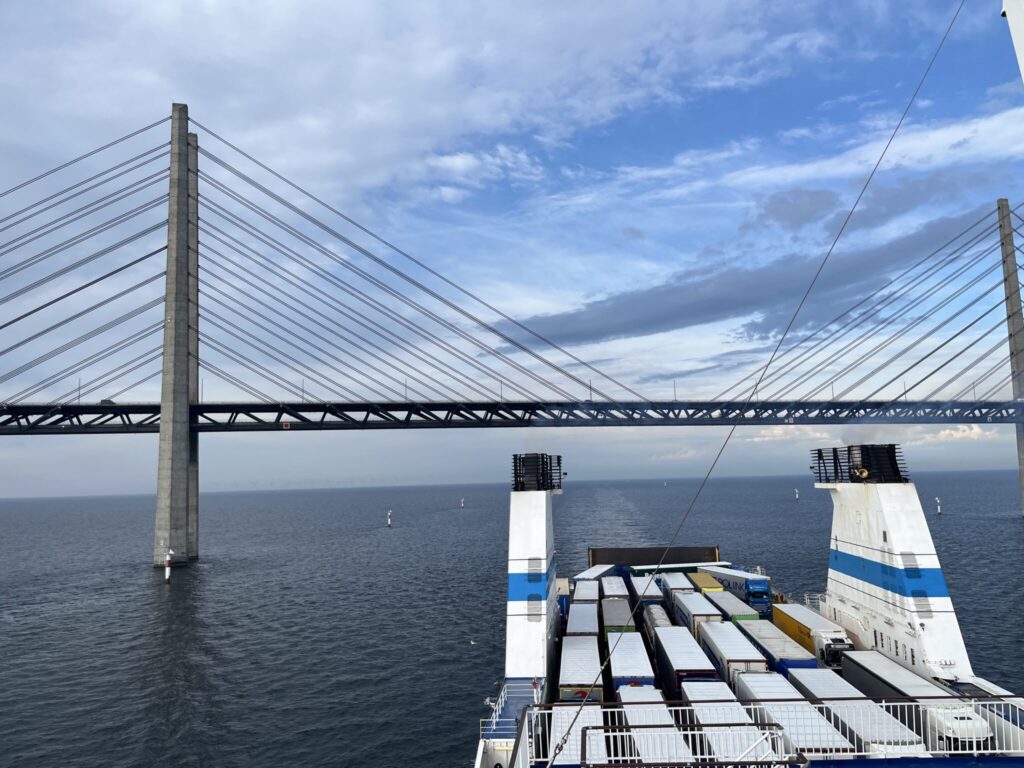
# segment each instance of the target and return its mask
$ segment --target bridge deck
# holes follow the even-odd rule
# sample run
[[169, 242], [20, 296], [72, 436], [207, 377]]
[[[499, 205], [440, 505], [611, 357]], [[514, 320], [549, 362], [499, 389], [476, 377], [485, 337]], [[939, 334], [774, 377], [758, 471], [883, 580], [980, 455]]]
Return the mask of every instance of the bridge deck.
[[[735, 401], [521, 402], [495, 401], [491, 402], [359, 402], [205, 403], [192, 406], [192, 418], [196, 432], [235, 432], [258, 431], [550, 427], [671, 426], [751, 426], [855, 424], [1024, 424], [1024, 402], [1008, 401], [867, 401], [849, 402], [776, 401], [749, 403]], [[0, 404], [0, 435], [138, 433], [159, 432], [160, 405], [156, 403]]]

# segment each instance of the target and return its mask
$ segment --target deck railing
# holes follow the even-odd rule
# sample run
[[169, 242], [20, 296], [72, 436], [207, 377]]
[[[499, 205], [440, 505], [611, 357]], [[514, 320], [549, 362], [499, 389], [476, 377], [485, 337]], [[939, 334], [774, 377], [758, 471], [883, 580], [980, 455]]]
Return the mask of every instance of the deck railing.
[[524, 701], [524, 703], [536, 702], [542, 697], [542, 688], [531, 683], [506, 683], [502, 687], [498, 697], [492, 705], [492, 712], [490, 717], [480, 719], [480, 738], [505, 738], [512, 739], [516, 737], [519, 710], [523, 705], [519, 705], [515, 711], [506, 711], [506, 705], [510, 697], [514, 700]]
[[[875, 700], [866, 698], [832, 700], [825, 702], [791, 701], [740, 702], [744, 720], [740, 721], [736, 702], [706, 702], [627, 705], [629, 711], [620, 704], [590, 705], [590, 712], [600, 705], [600, 717], [580, 717], [560, 753], [569, 763], [580, 759], [586, 768], [651, 764], [663, 766], [684, 765], [696, 761], [709, 765], [784, 765], [822, 759], [976, 755], [1024, 756], [1024, 699], [1007, 697], [975, 698], [939, 697], [912, 701]], [[554, 714], [558, 709], [562, 729], [578, 705], [571, 702], [529, 707], [519, 742], [519, 761], [525, 746], [529, 751], [528, 765], [546, 765], [562, 733], [553, 733]]]

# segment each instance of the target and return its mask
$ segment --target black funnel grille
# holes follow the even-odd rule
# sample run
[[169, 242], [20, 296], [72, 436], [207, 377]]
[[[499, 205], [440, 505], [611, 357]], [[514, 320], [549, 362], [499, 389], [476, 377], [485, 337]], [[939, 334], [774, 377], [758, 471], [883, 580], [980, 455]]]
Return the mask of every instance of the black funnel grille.
[[910, 482], [901, 448], [895, 444], [867, 444], [823, 449], [816, 449], [811, 452], [812, 464], [811, 469], [818, 483], [901, 483]]
[[561, 455], [535, 454], [515, 454], [513, 458], [513, 491], [538, 491], [557, 490], [561, 489], [562, 476]]

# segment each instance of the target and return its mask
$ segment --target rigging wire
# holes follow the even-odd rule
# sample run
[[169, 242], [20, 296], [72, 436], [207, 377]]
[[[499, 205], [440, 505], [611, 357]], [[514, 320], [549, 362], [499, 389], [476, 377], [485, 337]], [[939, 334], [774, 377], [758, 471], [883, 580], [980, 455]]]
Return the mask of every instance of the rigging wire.
[[[861, 188], [830, 246], [820, 263], [790, 320], [778, 341], [772, 354], [763, 369], [759, 381], [763, 378], [789, 333], [859, 205], [870, 184], [920, 92], [966, 1], [961, 0], [956, 10], [903, 112]], [[668, 554], [710, 479], [738, 426], [738, 421], [734, 421], [675, 530], [669, 544], [665, 548], [649, 578], [653, 579], [660, 570]], [[553, 750], [547, 762], [549, 768], [563, 748], [583, 708], [582, 701], [564, 735]], [[596, 686], [608, 665], [615, 648], [621, 640], [621, 633], [602, 664], [590, 691]], [[759, 385], [755, 384], [752, 393], [746, 400], [749, 405]], [[630, 614], [635, 614], [640, 605], [639, 601]]]

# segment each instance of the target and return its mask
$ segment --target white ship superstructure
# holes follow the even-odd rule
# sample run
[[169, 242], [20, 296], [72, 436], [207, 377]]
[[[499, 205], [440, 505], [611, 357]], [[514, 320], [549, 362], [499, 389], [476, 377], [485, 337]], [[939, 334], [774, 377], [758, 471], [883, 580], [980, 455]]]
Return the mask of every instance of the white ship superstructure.
[[[1024, 701], [973, 674], [947, 584], [920, 503], [895, 445], [859, 445], [813, 452], [818, 487], [830, 492], [834, 504], [827, 585], [818, 610], [769, 592], [769, 606], [754, 611], [742, 599], [775, 582], [758, 570], [722, 567], [717, 546], [653, 548], [590, 547], [588, 568], [556, 590], [551, 498], [561, 489], [561, 458], [536, 454], [516, 456], [510, 510], [505, 682], [491, 716], [483, 721], [475, 768], [534, 768], [551, 765], [602, 768], [624, 765], [677, 766], [688, 765], [775, 766], [874, 760], [939, 760], [948, 766], [996, 761], [1024, 766]], [[688, 591], [692, 580], [705, 592]]]

